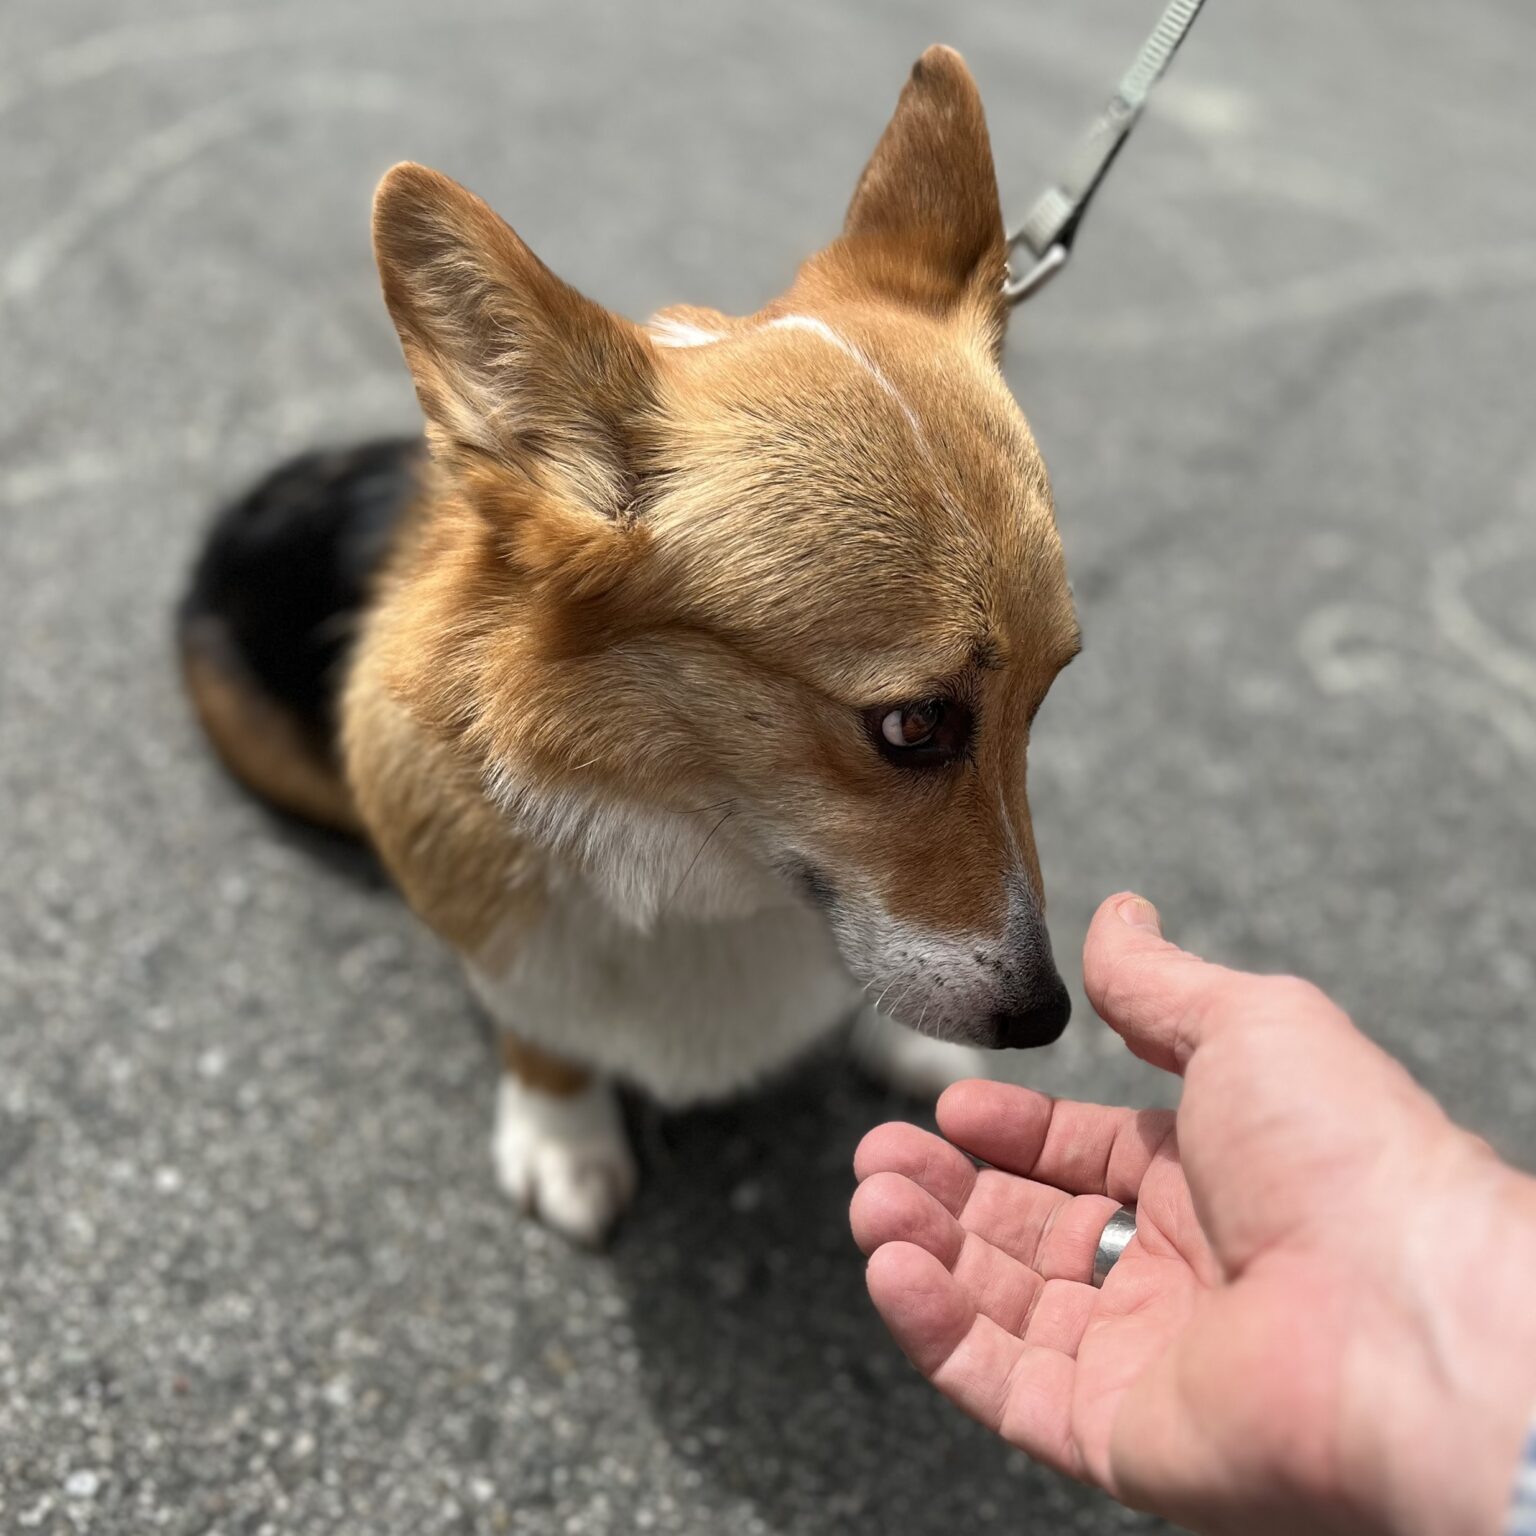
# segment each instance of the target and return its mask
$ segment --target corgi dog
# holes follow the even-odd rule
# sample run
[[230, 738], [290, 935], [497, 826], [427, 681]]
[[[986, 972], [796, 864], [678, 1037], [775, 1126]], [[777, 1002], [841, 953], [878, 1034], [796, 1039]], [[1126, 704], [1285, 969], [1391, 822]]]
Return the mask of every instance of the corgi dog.
[[308, 456], [277, 470], [217, 519], [179, 615], [179, 656], [190, 697], [218, 753], [244, 783], [288, 812], [366, 837], [415, 911], [459, 956], [502, 1041], [493, 1164], [516, 1202], [575, 1239], [598, 1242], [633, 1197], [637, 1172], [614, 1089], [628, 1083], [671, 1105], [730, 1095], [856, 1015], [861, 1052], [895, 1080], [931, 1085], [977, 1072], [979, 1048], [1043, 1046], [1064, 1030], [1070, 999], [1053, 963], [1026, 791], [1026, 757], [1035, 710], [1081, 643], [1044, 465], [1000, 370], [1006, 246], [979, 92], [957, 53], [934, 47], [920, 58], [854, 192], [841, 235], [802, 265], [789, 291], [749, 318], [676, 306], [637, 326], [560, 282], [483, 202], [444, 176], [409, 163], [389, 171], [375, 196], [373, 234], [382, 287], [425, 417], [425, 439]]

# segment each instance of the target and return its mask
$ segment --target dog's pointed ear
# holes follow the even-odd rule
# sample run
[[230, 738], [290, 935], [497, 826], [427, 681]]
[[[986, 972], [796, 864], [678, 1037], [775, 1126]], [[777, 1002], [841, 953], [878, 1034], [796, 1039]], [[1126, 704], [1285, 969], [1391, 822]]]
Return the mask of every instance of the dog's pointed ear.
[[947, 310], [972, 296], [1002, 315], [1001, 291], [1006, 265], [1003, 225], [992, 153], [978, 87], [958, 52], [934, 45], [917, 60], [894, 113], [860, 179], [847, 212], [840, 247], [846, 261], [884, 292], [930, 309]]
[[386, 303], [398, 332], [437, 454], [452, 460], [492, 460], [521, 472], [537, 485], [612, 518], [624, 515], [634, 498], [646, 425], [655, 407], [653, 353], [640, 329], [588, 300], [555, 276], [484, 202], [445, 176], [418, 165], [402, 163], [386, 174], [374, 198], [372, 237]]

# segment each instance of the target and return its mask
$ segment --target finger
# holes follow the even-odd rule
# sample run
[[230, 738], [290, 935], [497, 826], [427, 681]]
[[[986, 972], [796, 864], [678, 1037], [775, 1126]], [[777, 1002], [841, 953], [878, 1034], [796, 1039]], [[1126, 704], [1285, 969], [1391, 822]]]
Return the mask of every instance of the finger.
[[[1096, 1255], [1105, 1227], [1123, 1203], [1110, 1196], [1073, 1196], [997, 1170], [983, 1169], [959, 1220], [966, 1230], [1026, 1265], [1047, 1282], [1091, 1283]], [[1141, 1187], [1136, 1207], [1136, 1250], [1151, 1256], [1176, 1258], [1205, 1283], [1214, 1283], [1219, 1271], [1204, 1232], [1194, 1212], [1182, 1170], [1176, 1159], [1155, 1163]]]
[[1057, 1351], [1036, 1347], [1005, 1331], [977, 1310], [955, 1277], [932, 1254], [912, 1245], [892, 1243], [879, 1248], [870, 1258], [866, 1274], [870, 1297], [895, 1339], [916, 1367], [956, 1406], [1034, 1457], [1067, 1472], [1078, 1470], [1069, 1430], [1075, 1362]]
[[1040, 1276], [1023, 1263], [970, 1232], [927, 1191], [903, 1176], [885, 1171], [866, 1180], [855, 1193], [849, 1218], [857, 1241], [866, 1254], [892, 1243], [921, 1247], [949, 1270], [974, 1308], [1009, 1333], [1023, 1333], [1045, 1284]]
[[1044, 1282], [1022, 1335], [1028, 1344], [1075, 1358], [1083, 1337], [1099, 1303], [1099, 1294], [1092, 1286], [1071, 1281], [1057, 1279]]
[[[858, 1218], [854, 1236], [866, 1253], [888, 1241], [908, 1241], [924, 1247], [957, 1273], [964, 1234], [971, 1233], [1043, 1279], [1091, 1280], [1096, 1245], [1105, 1225], [1122, 1203], [1115, 1198], [1095, 1195], [1075, 1197], [1051, 1185], [991, 1169], [978, 1170], [965, 1159], [966, 1194], [960, 1196], [955, 1171], [945, 1159], [925, 1152], [908, 1160], [909, 1173], [888, 1169], [869, 1175], [856, 1193], [851, 1215]], [[1004, 1321], [1002, 1311], [991, 1314]]]
[[1091, 1281], [1095, 1251], [1105, 1226], [1119, 1208], [1119, 1201], [1103, 1196], [1071, 1196], [1047, 1186], [994, 1170], [983, 1170], [960, 1218], [963, 1228], [1047, 1280], [1059, 1279], [1084, 1283]]
[[879, 1171], [866, 1178], [855, 1191], [850, 1207], [850, 1224], [856, 1243], [867, 1256], [886, 1243], [901, 1242], [921, 1247], [950, 1269], [954, 1268], [966, 1235], [957, 1218], [934, 1197], [907, 1176], [891, 1171]]
[[[975, 1308], [1005, 1330], [1043, 1347], [1074, 1350], [1094, 1295], [1089, 1287], [1098, 1237], [1117, 1203], [1102, 1197], [1072, 1198], [1055, 1189], [991, 1171], [983, 1171], [959, 1219], [910, 1178], [890, 1172], [875, 1173], [862, 1183], [853, 1197], [849, 1218], [857, 1244], [867, 1255], [890, 1243], [910, 1244], [930, 1253], [952, 1273]], [[1082, 1292], [1068, 1311], [1060, 1298], [1044, 1307], [1045, 1295], [1064, 1286]]]
[[[1105, 1225], [1126, 1197], [1095, 1195], [1074, 1197], [1049, 1184], [994, 1169], [977, 1170], [954, 1146], [916, 1127], [895, 1123], [872, 1130], [855, 1153], [855, 1167], [862, 1180], [849, 1211], [855, 1239], [866, 1254], [887, 1242], [898, 1241], [919, 1245], [956, 1271], [966, 1231], [1042, 1278], [1089, 1282], [1096, 1248]], [[990, 1313], [1007, 1327], [1010, 1309], [1001, 1306]], [[1014, 1289], [1038, 1287], [1020, 1277], [1013, 1280]], [[979, 1082], [965, 1087], [991, 1088]]]
[[1059, 1100], [1009, 1084], [972, 1080], [950, 1086], [937, 1102], [939, 1128], [948, 1140], [985, 1163], [1078, 1194], [1101, 1194], [1121, 1203], [1134, 1203], [1145, 1175], [1157, 1153], [1172, 1137], [1175, 1117], [1169, 1111], [1116, 1108]]
[[[881, 1246], [870, 1255], [865, 1278], [872, 1301], [900, 1347], [917, 1369], [930, 1379], [954, 1354], [978, 1320], [977, 1308], [944, 1264], [924, 1248], [895, 1241]], [[979, 1384], [968, 1411], [995, 1427], [1001, 1416], [1001, 1400], [990, 1400]], [[1000, 1390], [1008, 1368], [1005, 1362], [996, 1387]]]
[[1163, 939], [1156, 910], [1142, 898], [1124, 892], [1103, 902], [1090, 926], [1084, 949], [1084, 983], [1092, 1005], [1138, 1056], [1163, 1069], [1182, 1074], [1192, 1053], [1227, 1011], [1217, 1005], [1230, 1000], [1251, 979], [1203, 961]]
[[945, 1140], [921, 1128], [902, 1122], [891, 1122], [874, 1128], [862, 1139], [854, 1155], [854, 1172], [861, 1182], [879, 1172], [899, 1173], [922, 1185], [953, 1215], [963, 1207], [978, 1172], [969, 1158]]

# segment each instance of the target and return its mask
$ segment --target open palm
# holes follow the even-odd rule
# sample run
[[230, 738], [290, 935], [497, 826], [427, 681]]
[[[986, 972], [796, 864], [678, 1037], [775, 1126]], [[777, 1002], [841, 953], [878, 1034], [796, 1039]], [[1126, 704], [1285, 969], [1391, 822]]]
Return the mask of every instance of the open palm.
[[[1256, 1532], [1386, 1529], [1360, 1517], [1359, 1490], [1407, 1513], [1392, 1529], [1429, 1529], [1411, 1517], [1486, 1457], [1495, 1484], [1519, 1436], [1449, 1452], [1432, 1422], [1414, 1422], [1410, 1404], [1448, 1401], [1441, 1359], [1449, 1341], [1479, 1358], [1434, 1306], [1437, 1298], [1466, 1294], [1467, 1265], [1497, 1242], [1511, 1195], [1505, 1171], [1316, 989], [1290, 979], [1246, 976], [1203, 963], [1161, 940], [1151, 908], [1123, 897], [1101, 909], [1084, 954], [1089, 997], [1139, 1056], [1186, 1078], [1179, 1114], [1056, 1101], [1022, 1088], [982, 1081], [956, 1084], [938, 1102], [939, 1136], [899, 1122], [874, 1129], [858, 1147], [852, 1219], [875, 1305], [912, 1362], [961, 1408], [1040, 1461], [1203, 1530]], [[1095, 1250], [1105, 1224], [1122, 1204], [1137, 1207], [1136, 1235], [1100, 1290], [1090, 1284]], [[1465, 1250], [1444, 1236], [1461, 1228], [1477, 1236]], [[1497, 1364], [1483, 1361], [1468, 1377], [1495, 1379]], [[1529, 1279], [1511, 1270], [1512, 1297]]]
[[[914, 1363], [962, 1408], [1035, 1457], [1073, 1475], [1112, 1487], [1110, 1440], [1123, 1399], [1186, 1333], [1218, 1280], [1215, 1262], [1196, 1221], [1179, 1159], [1172, 1114], [1064, 1104], [999, 1084], [971, 1081], [948, 1091], [938, 1109], [946, 1140], [910, 1125], [889, 1124], [869, 1133], [857, 1152], [854, 1169], [861, 1182], [851, 1211], [855, 1238], [871, 1257], [868, 1280], [875, 1303]], [[1137, 1235], [1101, 1291], [1090, 1284], [1098, 1235], [1121, 1204], [1138, 1205]]]

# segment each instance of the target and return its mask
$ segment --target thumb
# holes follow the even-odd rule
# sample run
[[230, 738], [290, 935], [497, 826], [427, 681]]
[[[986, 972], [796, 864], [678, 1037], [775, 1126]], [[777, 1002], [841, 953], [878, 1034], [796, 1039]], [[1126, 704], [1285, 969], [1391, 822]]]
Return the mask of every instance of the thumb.
[[1090, 926], [1084, 948], [1084, 977], [1087, 994], [1096, 1011], [1123, 1038], [1134, 1054], [1158, 1067], [1182, 1075], [1190, 1057], [1222, 1017], [1221, 1002], [1231, 1003], [1246, 978], [1185, 952], [1162, 937], [1159, 916], [1150, 902], [1129, 892], [1105, 900]]

